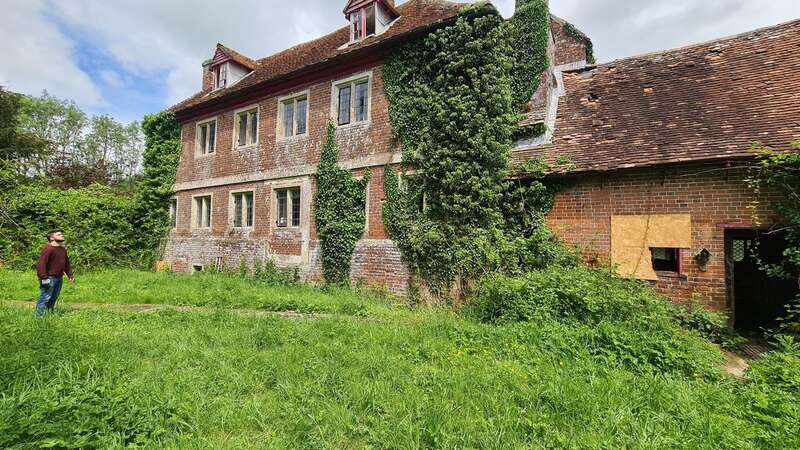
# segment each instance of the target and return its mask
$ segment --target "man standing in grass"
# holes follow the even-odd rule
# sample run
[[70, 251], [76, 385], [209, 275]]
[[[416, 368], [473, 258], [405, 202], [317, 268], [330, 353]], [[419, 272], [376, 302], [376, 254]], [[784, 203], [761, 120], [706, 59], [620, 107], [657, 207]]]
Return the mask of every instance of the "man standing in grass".
[[61, 230], [52, 230], [48, 235], [48, 243], [42, 250], [37, 267], [37, 272], [40, 285], [40, 296], [36, 306], [36, 316], [42, 316], [47, 312], [52, 312], [59, 297], [63, 282], [63, 275], [66, 274], [71, 283], [74, 279], [66, 249], [63, 245], [65, 239]]

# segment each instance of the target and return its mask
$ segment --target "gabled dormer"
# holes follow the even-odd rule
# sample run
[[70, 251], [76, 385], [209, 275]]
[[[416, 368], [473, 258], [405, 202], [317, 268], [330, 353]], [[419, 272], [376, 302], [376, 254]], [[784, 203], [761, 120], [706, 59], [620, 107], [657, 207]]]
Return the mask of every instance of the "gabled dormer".
[[251, 59], [221, 44], [217, 44], [216, 50], [213, 58], [204, 64], [203, 91], [211, 91], [221, 89], [231, 86], [246, 76], [256, 68], [256, 63]]
[[343, 12], [350, 23], [351, 32], [350, 37], [350, 42], [359, 42], [371, 36], [379, 35], [386, 31], [392, 23], [400, 15], [394, 5], [394, 0], [349, 0]]

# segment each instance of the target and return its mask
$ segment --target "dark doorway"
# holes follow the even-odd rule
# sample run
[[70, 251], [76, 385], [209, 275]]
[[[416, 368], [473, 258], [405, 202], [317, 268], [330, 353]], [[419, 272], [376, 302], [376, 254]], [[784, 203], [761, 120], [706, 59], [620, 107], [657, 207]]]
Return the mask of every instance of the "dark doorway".
[[744, 332], [755, 332], [773, 328], [778, 324], [777, 319], [785, 315], [787, 305], [798, 293], [797, 281], [770, 277], [760, 268], [759, 261], [768, 264], [777, 264], [783, 259], [782, 254], [786, 247], [784, 236], [780, 234], [754, 230], [728, 230], [726, 234], [726, 255], [729, 297], [733, 311], [734, 328]]

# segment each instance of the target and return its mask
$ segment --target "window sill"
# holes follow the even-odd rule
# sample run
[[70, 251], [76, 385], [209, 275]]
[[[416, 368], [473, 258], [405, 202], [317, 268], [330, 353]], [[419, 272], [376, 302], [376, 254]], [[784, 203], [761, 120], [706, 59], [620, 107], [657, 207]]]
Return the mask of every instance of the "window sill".
[[659, 279], [664, 278], [669, 279], [673, 279], [688, 280], [688, 275], [686, 274], [674, 272], [662, 271], [656, 271], [656, 275], [657, 275]]
[[237, 146], [234, 148], [238, 151], [248, 151], [257, 149], [259, 145], [258, 143], [254, 143], [256, 144], [252, 144], [243, 146]]
[[206, 159], [213, 158], [211, 157], [215, 156], [216, 152], [210, 152], [212, 153], [207, 153], [203, 154], [199, 153], [195, 153], [195, 160]]
[[277, 143], [290, 143], [292, 142], [305, 140], [309, 138], [309, 134], [308, 133], [304, 133], [304, 134], [295, 135], [287, 137], [281, 137], [277, 138]]
[[352, 122], [348, 124], [340, 125], [336, 125], [336, 130], [345, 130], [351, 128], [368, 128], [371, 124], [371, 119], [367, 119], [367, 120], [355, 122]]

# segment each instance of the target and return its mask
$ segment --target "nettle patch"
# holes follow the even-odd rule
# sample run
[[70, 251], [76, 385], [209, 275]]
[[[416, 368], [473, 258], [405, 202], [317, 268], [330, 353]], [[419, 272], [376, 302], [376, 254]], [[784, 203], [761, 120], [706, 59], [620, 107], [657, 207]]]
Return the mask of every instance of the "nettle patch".
[[[387, 59], [383, 72], [394, 136], [404, 149], [400, 175], [393, 167], [387, 167], [384, 182], [386, 197], [383, 214], [390, 235], [400, 248], [411, 269], [436, 296], [447, 297], [456, 282], [464, 283], [490, 272], [518, 273], [548, 264], [573, 261], [543, 224], [544, 217], [551, 207], [557, 189], [544, 183], [545, 165], [537, 163], [515, 168], [510, 167], [509, 154], [513, 140], [520, 132], [520, 110], [532, 97], [548, 64], [547, 53], [549, 14], [545, 0], [521, 2], [514, 19], [505, 22], [492, 6], [482, 2], [465, 8], [454, 23], [399, 48]], [[525, 175], [514, 181], [510, 175]]]

